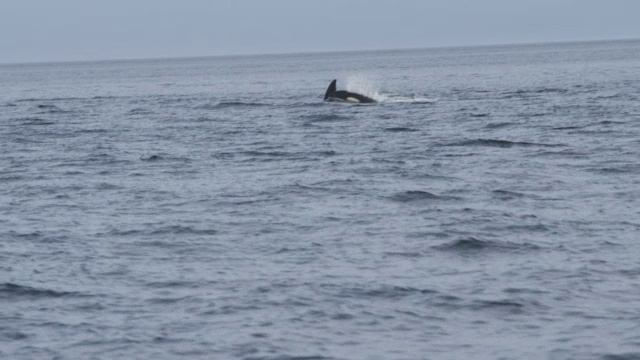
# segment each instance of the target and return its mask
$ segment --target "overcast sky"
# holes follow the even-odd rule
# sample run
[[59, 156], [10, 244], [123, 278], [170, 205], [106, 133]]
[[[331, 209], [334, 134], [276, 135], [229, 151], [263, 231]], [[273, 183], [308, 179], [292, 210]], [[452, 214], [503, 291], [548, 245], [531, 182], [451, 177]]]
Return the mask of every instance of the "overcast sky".
[[563, 41], [640, 38], [640, 1], [636, 0], [321, 0], [20, 0], [2, 0], [0, 8], [0, 63], [198, 56], [344, 50], [382, 49]]

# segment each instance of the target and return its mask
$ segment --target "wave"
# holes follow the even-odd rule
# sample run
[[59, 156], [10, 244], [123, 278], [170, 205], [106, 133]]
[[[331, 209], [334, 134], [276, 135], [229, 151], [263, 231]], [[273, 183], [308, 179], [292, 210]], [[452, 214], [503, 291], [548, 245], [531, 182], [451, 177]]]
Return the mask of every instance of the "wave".
[[598, 173], [606, 175], [615, 174], [637, 174], [640, 169], [640, 165], [634, 164], [625, 164], [615, 167], [611, 166], [603, 167], [591, 167], [586, 169], [586, 170], [594, 173]]
[[134, 108], [130, 110], [129, 110], [127, 114], [130, 115], [149, 115], [154, 113], [154, 112], [148, 109], [142, 108]]
[[576, 130], [584, 128], [586, 126], [565, 126], [561, 127], [552, 127], [551, 130]]
[[505, 312], [511, 314], [521, 314], [525, 312], [526, 308], [531, 307], [539, 307], [540, 305], [536, 302], [526, 303], [512, 300], [508, 299], [502, 300], [476, 300], [472, 302], [467, 306], [470, 310], [479, 311], [494, 311]]
[[528, 194], [512, 191], [498, 189], [493, 191], [492, 192], [497, 199], [504, 200], [510, 200], [518, 198], [523, 198], [540, 199], [539, 196]]
[[455, 200], [459, 199], [458, 197], [450, 196], [437, 195], [426, 191], [416, 190], [407, 191], [401, 192], [389, 197], [393, 201], [403, 203], [418, 202], [434, 200]]
[[205, 104], [198, 107], [200, 109], [211, 110], [218, 109], [235, 108], [258, 107], [270, 106], [271, 104], [256, 102], [232, 101], [222, 101], [217, 103], [211, 104]]
[[149, 155], [144, 155], [140, 156], [140, 160], [143, 161], [147, 162], [166, 161], [191, 162], [191, 159], [187, 157], [179, 157], [171, 156], [164, 154], [151, 154]]
[[440, 197], [432, 193], [424, 191], [415, 190], [413, 191], [407, 191], [399, 193], [395, 195], [391, 196], [391, 199], [398, 202], [404, 202], [404, 203], [408, 202], [428, 200], [435, 200], [440, 199]]
[[418, 129], [405, 127], [393, 127], [389, 128], [385, 128], [384, 131], [395, 132], [415, 132], [419, 131]]
[[536, 147], [534, 146], [543, 147], [559, 147], [565, 145], [557, 144], [534, 143], [532, 142], [523, 142], [503, 140], [493, 139], [476, 139], [472, 140], [467, 140], [445, 144], [443, 146], [483, 146], [505, 148], [518, 147], [530, 147], [528, 146]]
[[326, 122], [332, 122], [350, 120], [350, 117], [334, 114], [316, 114], [312, 115], [305, 115], [300, 118], [305, 121], [305, 124], [321, 123]]
[[98, 128], [96, 129], [81, 129], [74, 131], [74, 133], [79, 134], [98, 134], [109, 133], [109, 130], [105, 129]]
[[26, 178], [24, 176], [16, 175], [8, 175], [6, 176], [0, 176], [0, 183], [5, 182], [18, 181], [22, 181]]
[[520, 125], [518, 123], [510, 122], [499, 122], [497, 123], [490, 123], [486, 125], [485, 126], [486, 129], [498, 129], [511, 126], [518, 125]]
[[0, 299], [11, 299], [13, 298], [21, 300], [27, 298], [31, 299], [46, 298], [57, 298], [71, 296], [76, 296], [80, 295], [79, 293], [62, 291], [57, 291], [20, 285], [12, 283], [2, 283], [0, 286]]
[[81, 100], [85, 100], [88, 98], [74, 97], [55, 97], [53, 98], [26, 98], [15, 100], [15, 102], [33, 102], [52, 101], [68, 101]]
[[23, 118], [18, 118], [14, 120], [21, 122], [21, 125], [34, 126], [48, 125], [52, 125], [55, 123], [53, 122], [42, 118], [36, 117], [27, 117]]
[[42, 114], [66, 113], [70, 111], [64, 110], [55, 105], [49, 104], [39, 104], [35, 107], [39, 110], [35, 113]]
[[541, 88], [525, 89], [521, 89], [513, 91], [502, 92], [500, 97], [501, 99], [522, 98], [539, 95], [550, 94], [563, 94], [568, 92], [570, 90], [560, 88], [540, 87]]
[[336, 285], [330, 284], [326, 284], [322, 286], [324, 289], [337, 292], [335, 295], [344, 298], [354, 298], [358, 299], [367, 298], [376, 298], [393, 300], [416, 295], [424, 295], [437, 294], [437, 291], [430, 289], [423, 289], [412, 287], [386, 285], [371, 287], [360, 286], [342, 287], [335, 289]]
[[48, 102], [54, 102], [61, 101], [59, 102], [70, 101], [79, 101], [92, 100], [113, 99], [122, 98], [127, 96], [94, 96], [90, 97], [55, 97], [45, 98], [27, 98], [17, 99], [12, 102], [19, 103], [26, 103], [41, 102], [39, 103]]
[[540, 247], [534, 244], [526, 243], [519, 244], [508, 242], [485, 240], [481, 240], [473, 237], [459, 239], [448, 243], [433, 246], [434, 249], [462, 254], [486, 252], [526, 252], [540, 249]]
[[[214, 235], [218, 233], [218, 231], [214, 229], [197, 229], [190, 226], [171, 225], [167, 226], [149, 229], [128, 229], [130, 230], [116, 229], [106, 233], [98, 233], [97, 236], [115, 236], [119, 237], [128, 236], [132, 236], [136, 237], [142, 235], [152, 236], [165, 235]], [[153, 243], [149, 245], [161, 245], [159, 244]]]
[[627, 353], [606, 354], [601, 357], [601, 359], [606, 360], [635, 360], [640, 358], [640, 352], [631, 352]]
[[144, 161], [148, 161], [150, 162], [162, 160], [164, 159], [164, 157], [160, 155], [144, 155], [140, 157], [140, 160]]
[[263, 162], [287, 160], [315, 160], [334, 156], [338, 153], [332, 150], [322, 150], [306, 152], [270, 151], [253, 150], [249, 151], [245, 151], [238, 153], [248, 157], [242, 161], [249, 162], [258, 161]]
[[[257, 357], [249, 357], [244, 360], [338, 360], [339, 358], [323, 356], [321, 355], [316, 355], [304, 356], [294, 355], [280, 354], [275, 356]], [[258, 337], [262, 337], [261, 333], [258, 333], [259, 336], [254, 335], [252, 336]]]
[[177, 235], [214, 235], [218, 233], [218, 231], [214, 229], [198, 229], [188, 226], [172, 225], [174, 226], [168, 226], [156, 229], [149, 233], [151, 235], [172, 234]]

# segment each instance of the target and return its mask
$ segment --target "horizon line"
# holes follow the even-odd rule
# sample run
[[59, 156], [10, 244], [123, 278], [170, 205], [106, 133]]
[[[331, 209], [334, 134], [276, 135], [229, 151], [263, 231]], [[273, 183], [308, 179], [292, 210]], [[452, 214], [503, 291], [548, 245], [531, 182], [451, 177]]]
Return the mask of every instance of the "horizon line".
[[77, 63], [118, 62], [146, 61], [155, 60], [168, 60], [218, 58], [277, 56], [317, 54], [360, 53], [387, 51], [405, 51], [416, 50], [470, 48], [493, 47], [526, 46], [535, 46], [557, 44], [568, 44], [616, 42], [623, 42], [640, 41], [640, 38], [615, 38], [611, 39], [568, 40], [544, 41], [530, 41], [507, 43], [486, 43], [463, 45], [423, 46], [391, 48], [376, 48], [349, 50], [322, 50], [300, 51], [292, 51], [253, 53], [249, 52], [245, 53], [240, 53], [209, 55], [196, 55], [156, 57], [145, 57], [90, 59], [56, 60], [48, 61], [1, 62], [0, 66], [33, 65]]

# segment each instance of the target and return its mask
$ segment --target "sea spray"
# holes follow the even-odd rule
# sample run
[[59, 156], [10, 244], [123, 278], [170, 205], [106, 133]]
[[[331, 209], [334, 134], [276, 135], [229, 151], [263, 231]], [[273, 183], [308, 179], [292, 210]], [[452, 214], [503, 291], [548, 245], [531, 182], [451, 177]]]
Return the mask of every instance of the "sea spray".
[[384, 94], [380, 92], [378, 84], [368, 76], [361, 74], [354, 74], [356, 75], [351, 75], [346, 78], [346, 89], [349, 91], [361, 94], [372, 98], [378, 102], [385, 103], [432, 103], [436, 102], [436, 99], [423, 96], [409, 96], [397, 94], [385, 93]]
[[356, 75], [351, 75], [346, 78], [346, 86], [347, 90], [353, 92], [361, 94], [369, 97], [379, 102], [385, 101], [388, 98], [384, 95], [380, 94], [379, 89], [376, 83], [371, 79], [365, 75], [361, 74], [354, 74]]

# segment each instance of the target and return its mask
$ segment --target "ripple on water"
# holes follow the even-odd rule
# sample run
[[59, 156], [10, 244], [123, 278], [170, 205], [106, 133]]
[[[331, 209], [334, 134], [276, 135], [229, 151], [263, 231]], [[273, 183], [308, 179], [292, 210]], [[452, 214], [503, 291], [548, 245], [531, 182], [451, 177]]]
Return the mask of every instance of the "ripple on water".
[[25, 300], [31, 300], [55, 298], [82, 297], [87, 295], [77, 292], [59, 291], [48, 289], [47, 288], [33, 287], [11, 283], [2, 283], [0, 286], [0, 299], [9, 300], [16, 300], [20, 301]]
[[517, 141], [513, 141], [493, 139], [476, 139], [472, 140], [467, 140], [449, 143], [443, 146], [455, 146], [470, 147], [481, 146], [502, 148], [521, 147], [559, 147], [565, 145], [559, 144], [552, 144], [538, 143]]
[[[640, 41], [614, 43], [563, 44], [397, 51], [49, 64], [0, 65], [0, 158], [0, 279], [0, 358], [220, 358], [276, 360], [310, 359], [513, 358], [637, 358], [638, 264], [640, 127], [636, 73]], [[353, 73], [354, 66], [370, 71], [389, 100], [373, 107], [323, 104], [324, 80]], [[412, 94], [440, 99], [436, 104], [416, 105]]]
[[51, 125], [55, 124], [53, 121], [38, 117], [26, 117], [22, 118], [18, 118], [14, 120], [20, 124], [18, 125], [29, 126], [38, 126]]
[[541, 247], [537, 245], [525, 242], [523, 243], [517, 243], [501, 241], [488, 240], [484, 240], [473, 237], [469, 237], [433, 246], [432, 248], [441, 251], [449, 252], [462, 255], [477, 255], [495, 253], [502, 253], [506, 252], [511, 253], [529, 253], [532, 251], [537, 251], [541, 249]]

